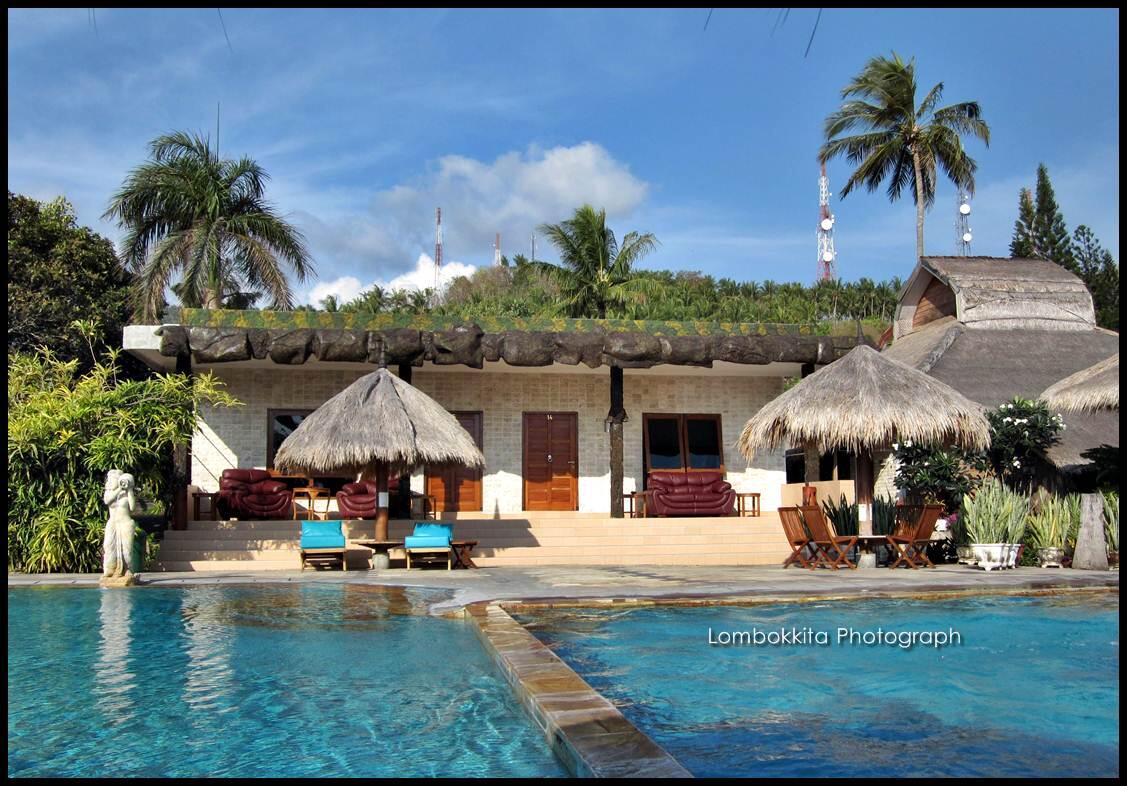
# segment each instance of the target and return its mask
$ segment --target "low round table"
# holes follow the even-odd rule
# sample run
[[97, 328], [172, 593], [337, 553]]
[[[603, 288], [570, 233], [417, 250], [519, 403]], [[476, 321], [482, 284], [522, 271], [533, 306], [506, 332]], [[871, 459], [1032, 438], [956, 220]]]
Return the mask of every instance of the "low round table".
[[861, 552], [858, 556], [857, 563], [858, 568], [877, 568], [877, 560], [876, 547], [887, 544], [889, 539], [884, 535], [863, 535], [858, 537], [857, 544]]
[[383, 541], [382, 540], [355, 540], [351, 542], [357, 545], [371, 549], [373, 553], [371, 559], [371, 569], [385, 570], [389, 568], [390, 564], [389, 551], [394, 548], [402, 548], [404, 541]]

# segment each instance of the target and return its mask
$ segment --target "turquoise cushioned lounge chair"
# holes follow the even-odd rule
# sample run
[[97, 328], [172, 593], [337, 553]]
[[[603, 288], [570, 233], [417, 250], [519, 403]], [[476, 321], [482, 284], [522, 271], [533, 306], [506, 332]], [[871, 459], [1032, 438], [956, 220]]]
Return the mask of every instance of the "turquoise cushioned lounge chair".
[[451, 542], [453, 535], [453, 524], [430, 522], [416, 522], [413, 534], [404, 538], [404, 545], [407, 561], [407, 569], [411, 569], [411, 562], [412, 554], [446, 554], [447, 570], [452, 568], [452, 559]]
[[302, 570], [304, 570], [307, 562], [318, 562], [322, 560], [339, 560], [342, 572], [345, 568], [346, 539], [343, 528], [343, 521], [303, 521], [302, 525], [300, 545]]

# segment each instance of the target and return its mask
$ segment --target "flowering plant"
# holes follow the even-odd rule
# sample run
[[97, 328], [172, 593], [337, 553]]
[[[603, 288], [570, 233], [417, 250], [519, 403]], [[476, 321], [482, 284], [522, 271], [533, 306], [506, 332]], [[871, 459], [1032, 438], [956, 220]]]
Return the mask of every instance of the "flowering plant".
[[1043, 461], [1046, 450], [1059, 441], [1059, 434], [1065, 427], [1060, 414], [1051, 414], [1044, 403], [1015, 397], [1012, 401], [1002, 404], [996, 409], [987, 413], [991, 428], [991, 446], [987, 453], [988, 458], [996, 476], [1012, 488], [1029, 489], [1036, 475], [1038, 464]]

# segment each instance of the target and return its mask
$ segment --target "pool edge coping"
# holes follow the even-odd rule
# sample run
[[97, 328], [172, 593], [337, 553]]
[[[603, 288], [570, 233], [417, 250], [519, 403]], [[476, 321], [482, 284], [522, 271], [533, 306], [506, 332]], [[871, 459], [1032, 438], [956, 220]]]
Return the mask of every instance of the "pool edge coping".
[[633, 724], [607, 699], [588, 685], [577, 673], [506, 611], [500, 601], [479, 601], [465, 606], [463, 615], [473, 626], [487, 653], [499, 669], [524, 710], [542, 732], [552, 750], [574, 777], [693, 778], [692, 774], [664, 749]]

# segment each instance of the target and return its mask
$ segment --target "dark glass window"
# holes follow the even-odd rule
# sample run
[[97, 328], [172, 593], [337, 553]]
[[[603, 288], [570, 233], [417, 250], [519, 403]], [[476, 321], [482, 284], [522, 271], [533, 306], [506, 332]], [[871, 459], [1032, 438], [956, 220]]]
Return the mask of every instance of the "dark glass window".
[[649, 469], [679, 469], [683, 466], [680, 436], [680, 426], [678, 418], [649, 418], [647, 422], [649, 457]]
[[267, 468], [274, 468], [274, 457], [278, 449], [284, 441], [298, 426], [312, 410], [270, 410], [268, 414], [267, 461]]
[[647, 472], [655, 470], [714, 470], [723, 471], [722, 433], [719, 415], [647, 415], [643, 416], [645, 434], [644, 459]]
[[722, 464], [718, 420], [711, 418], [686, 418], [685, 427], [688, 456], [688, 467], [692, 469], [719, 469]]

